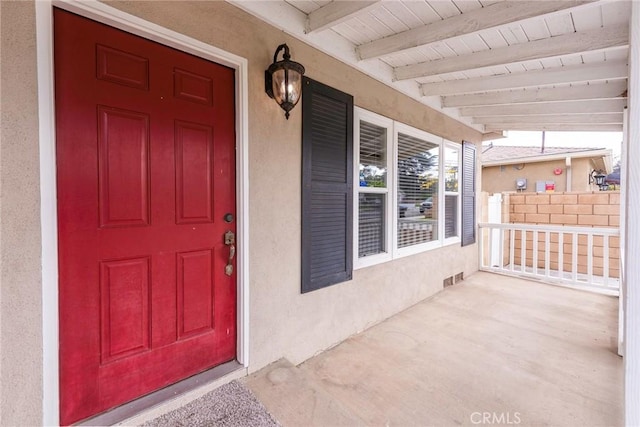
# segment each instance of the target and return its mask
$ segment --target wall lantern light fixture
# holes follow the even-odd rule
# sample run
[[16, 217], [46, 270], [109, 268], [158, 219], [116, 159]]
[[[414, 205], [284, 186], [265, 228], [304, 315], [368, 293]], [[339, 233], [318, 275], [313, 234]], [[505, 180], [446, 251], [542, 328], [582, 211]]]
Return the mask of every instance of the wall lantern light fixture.
[[[275, 100], [285, 112], [285, 116], [288, 120], [290, 110], [294, 108], [301, 96], [302, 84], [302, 77], [306, 69], [300, 64], [289, 59], [291, 58], [289, 48], [286, 44], [280, 44], [275, 52], [273, 62], [265, 72], [265, 90], [269, 97]], [[282, 61], [277, 61], [278, 54], [284, 50]]]
[[599, 187], [600, 191], [608, 190], [608, 186], [605, 182], [606, 176], [601, 170], [597, 170], [593, 169], [589, 176], [589, 184], [595, 184]]

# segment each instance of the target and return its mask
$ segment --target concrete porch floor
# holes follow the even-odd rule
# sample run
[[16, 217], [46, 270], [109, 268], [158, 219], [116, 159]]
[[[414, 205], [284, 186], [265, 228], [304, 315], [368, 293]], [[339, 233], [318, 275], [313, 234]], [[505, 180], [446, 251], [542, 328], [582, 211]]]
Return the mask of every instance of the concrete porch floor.
[[297, 366], [282, 359], [243, 380], [273, 416], [284, 426], [338, 426], [371, 425], [405, 426], [496, 425], [610, 426], [623, 425], [623, 363], [617, 352], [617, 298], [568, 289], [479, 271], [467, 279]]

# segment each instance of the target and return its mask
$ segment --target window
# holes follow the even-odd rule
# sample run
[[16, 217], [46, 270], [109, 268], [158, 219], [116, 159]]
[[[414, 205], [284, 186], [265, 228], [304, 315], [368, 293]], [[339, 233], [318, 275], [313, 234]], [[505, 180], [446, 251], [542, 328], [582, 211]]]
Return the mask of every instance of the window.
[[461, 152], [459, 145], [447, 143], [444, 148], [444, 160], [445, 164], [444, 169], [445, 182], [444, 184], [445, 190], [444, 239], [459, 238], [460, 211], [459, 206], [460, 202], [459, 191], [460, 186], [459, 181], [459, 166], [461, 163]]
[[440, 144], [441, 140], [431, 135], [403, 126], [397, 125], [397, 165], [396, 169], [397, 181], [397, 245], [399, 249], [423, 244], [438, 240], [439, 232], [438, 228], [439, 208], [439, 182]]
[[357, 256], [357, 264], [361, 266], [373, 264], [391, 259], [391, 250], [392, 234], [387, 219], [392, 209], [390, 196], [393, 183], [391, 179], [392, 137], [392, 129], [393, 121], [369, 112], [357, 108], [355, 112], [354, 141], [355, 163], [356, 167], [354, 179], [358, 183], [353, 194], [356, 200], [357, 218], [355, 232], [354, 252]]
[[362, 109], [356, 108], [354, 115], [354, 153], [355, 163], [354, 178], [358, 183], [354, 191], [355, 218], [354, 223], [354, 266], [359, 268], [387, 261], [394, 258], [421, 252], [448, 244], [460, 242], [461, 232], [461, 172], [462, 146], [455, 143]]

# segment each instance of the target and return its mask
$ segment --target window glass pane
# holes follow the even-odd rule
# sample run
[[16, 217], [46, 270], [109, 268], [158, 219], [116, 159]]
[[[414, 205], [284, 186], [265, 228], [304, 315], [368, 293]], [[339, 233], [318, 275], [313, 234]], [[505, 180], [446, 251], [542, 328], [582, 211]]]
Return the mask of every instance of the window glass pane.
[[385, 209], [386, 195], [382, 194], [373, 194], [361, 193], [359, 196], [359, 222], [358, 226], [359, 250], [359, 257], [364, 257], [385, 252]]
[[458, 195], [445, 195], [445, 238], [455, 237], [458, 236]]
[[458, 161], [459, 158], [458, 149], [449, 147], [445, 147], [445, 191], [450, 192], [458, 192], [458, 176], [459, 166]]
[[[446, 146], [444, 151], [445, 153], [445, 192], [459, 192], [459, 148]], [[445, 238], [455, 237], [458, 236], [458, 195], [447, 194], [445, 197]]]
[[366, 122], [360, 121], [360, 151], [359, 156], [360, 160], [359, 169], [359, 183], [360, 187], [386, 187], [387, 169], [387, 155], [386, 151], [387, 135], [387, 129]]
[[398, 196], [398, 244], [399, 248], [427, 242], [438, 239], [437, 230], [439, 158], [439, 145], [400, 133], [398, 133], [398, 174], [397, 178]]

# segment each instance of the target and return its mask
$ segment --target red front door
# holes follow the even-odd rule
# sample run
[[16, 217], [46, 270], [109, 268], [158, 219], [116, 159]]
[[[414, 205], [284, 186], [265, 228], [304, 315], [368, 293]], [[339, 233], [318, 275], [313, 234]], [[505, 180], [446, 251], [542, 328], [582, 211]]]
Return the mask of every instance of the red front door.
[[231, 251], [222, 238], [227, 231], [235, 232], [234, 70], [60, 10], [54, 12], [59, 264], [61, 424], [79, 421], [236, 357], [236, 294], [235, 273], [224, 273]]

